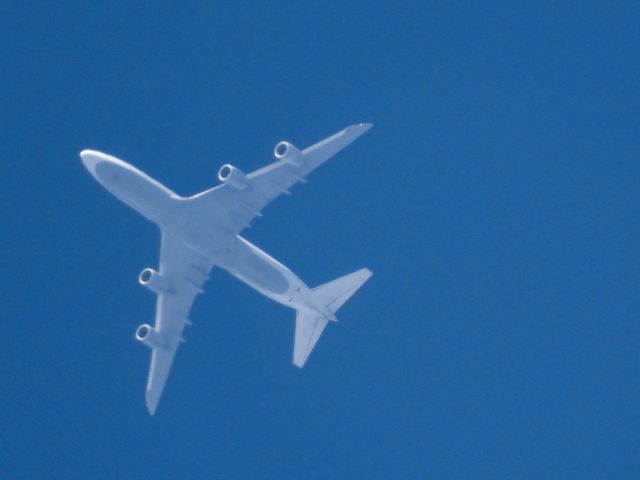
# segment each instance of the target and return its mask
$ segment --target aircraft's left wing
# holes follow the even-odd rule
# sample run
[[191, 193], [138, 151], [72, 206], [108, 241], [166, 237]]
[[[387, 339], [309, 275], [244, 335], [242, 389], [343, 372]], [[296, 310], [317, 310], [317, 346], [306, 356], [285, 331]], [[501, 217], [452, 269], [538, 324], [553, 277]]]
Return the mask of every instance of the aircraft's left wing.
[[225, 183], [198, 194], [188, 199], [196, 206], [201, 207], [211, 221], [233, 235], [239, 233], [257, 216], [261, 216], [261, 210], [269, 203], [282, 194], [290, 194], [289, 189], [298, 182], [304, 182], [307, 175], [370, 129], [373, 125], [364, 123], [350, 126], [319, 142], [300, 151], [286, 142], [281, 142], [276, 146], [275, 153], [277, 161], [246, 175], [228, 165], [222, 166], [219, 176]]
[[209, 273], [213, 266], [212, 262], [171, 235], [162, 232], [159, 272], [165, 283], [163, 291], [158, 292], [156, 312], [155, 333], [159, 341], [148, 343], [152, 348], [151, 362], [146, 391], [146, 403], [151, 416], [155, 413], [160, 398], [162, 393], [179, 344], [184, 341], [181, 336], [185, 326], [190, 323], [188, 316], [196, 296], [202, 292], [201, 287], [209, 277]]

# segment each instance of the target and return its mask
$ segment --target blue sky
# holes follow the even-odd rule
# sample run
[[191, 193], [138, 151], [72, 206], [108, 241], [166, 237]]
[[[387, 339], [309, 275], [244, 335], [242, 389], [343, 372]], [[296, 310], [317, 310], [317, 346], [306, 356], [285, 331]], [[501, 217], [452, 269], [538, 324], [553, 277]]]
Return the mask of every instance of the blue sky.
[[[0, 338], [0, 477], [9, 479], [224, 478], [640, 478], [638, 275], [640, 153], [638, 125], [640, 20], [636, 2], [489, 2], [283, 3], [182, 2], [178, 5], [72, 2], [62, 5], [17, 2], [0, 7], [0, 114], [3, 334]], [[286, 138], [302, 148], [352, 123], [371, 121], [377, 126], [315, 174], [290, 197], [276, 201], [245, 235], [314, 286], [366, 265], [375, 275], [341, 311], [341, 322], [327, 330], [303, 371], [292, 367], [293, 313], [257, 294], [217, 269], [191, 313], [195, 324], [188, 329], [156, 417], [149, 417], [143, 405], [149, 352], [132, 339], [136, 327], [153, 319], [154, 297], [136, 285], [138, 271], [158, 263], [157, 229], [109, 195], [84, 171], [77, 154], [83, 148], [103, 150], [129, 161], [180, 194], [191, 194], [215, 185], [218, 166], [229, 161], [247, 172], [269, 163], [275, 142]]]

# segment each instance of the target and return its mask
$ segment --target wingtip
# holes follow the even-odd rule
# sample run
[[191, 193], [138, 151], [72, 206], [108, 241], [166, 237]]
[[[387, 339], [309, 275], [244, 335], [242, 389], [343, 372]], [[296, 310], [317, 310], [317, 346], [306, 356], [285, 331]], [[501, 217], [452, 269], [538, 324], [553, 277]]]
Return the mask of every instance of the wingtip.
[[150, 416], [154, 416], [156, 412], [157, 408], [157, 403], [152, 397], [151, 391], [147, 390], [146, 393], [146, 405]]
[[363, 134], [367, 132], [372, 126], [373, 128], [373, 123], [358, 123], [354, 125], [349, 125], [345, 130], [345, 132], [351, 135], [358, 137]]
[[373, 127], [373, 123], [358, 123], [360, 124], [355, 124], [348, 127], [347, 128], [346, 130], [349, 131], [356, 133], [359, 135], [363, 134], [371, 128]]
[[367, 278], [371, 277], [373, 274], [373, 272], [371, 270], [367, 268], [363, 268], [362, 270], [365, 274]]

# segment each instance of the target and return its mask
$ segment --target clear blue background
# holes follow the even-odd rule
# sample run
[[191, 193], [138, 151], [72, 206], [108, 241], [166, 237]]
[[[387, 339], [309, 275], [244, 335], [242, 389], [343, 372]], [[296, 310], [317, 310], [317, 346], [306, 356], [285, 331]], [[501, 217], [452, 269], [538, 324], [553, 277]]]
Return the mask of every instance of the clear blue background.
[[[259, 478], [640, 478], [639, 363], [639, 70], [640, 20], [637, 2], [429, 2], [269, 3], [184, 2], [177, 4], [5, 2], [0, 8], [0, 112], [2, 332], [0, 336], [0, 479]], [[328, 329], [302, 372], [291, 366], [293, 313], [259, 295], [218, 269], [193, 309], [194, 326], [188, 329], [156, 417], [147, 416], [143, 399], [150, 352], [132, 340], [136, 326], [153, 319], [154, 297], [135, 283], [140, 269], [157, 264], [159, 238], [155, 227], [115, 200], [88, 175], [77, 156], [83, 147], [103, 150], [129, 161], [181, 194], [191, 194], [216, 184], [217, 167], [228, 161], [249, 172], [271, 161], [274, 143], [284, 138], [304, 147], [352, 123], [371, 121], [377, 126], [315, 174], [290, 197], [276, 201], [245, 235], [315, 286], [366, 265], [376, 274], [341, 311], [341, 323]]]

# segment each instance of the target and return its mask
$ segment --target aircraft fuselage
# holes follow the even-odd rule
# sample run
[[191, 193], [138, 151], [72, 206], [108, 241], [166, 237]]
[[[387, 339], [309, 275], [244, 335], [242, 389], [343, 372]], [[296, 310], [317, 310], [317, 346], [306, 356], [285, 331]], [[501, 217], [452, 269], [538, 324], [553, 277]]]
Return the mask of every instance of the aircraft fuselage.
[[309, 287], [288, 268], [239, 235], [227, 233], [211, 224], [204, 218], [199, 218], [197, 212], [192, 209], [188, 198], [181, 197], [133, 166], [121, 160], [99, 152], [85, 151], [81, 154], [83, 162], [92, 175], [112, 194], [159, 226], [162, 230], [167, 231], [204, 256], [265, 296], [281, 304], [297, 310], [310, 311], [329, 318], [335, 318], [325, 305], [317, 305]]

